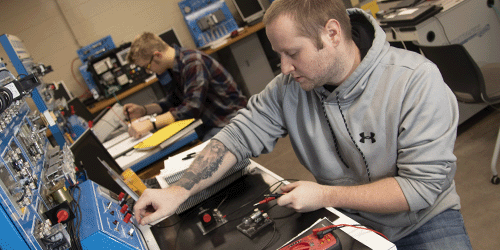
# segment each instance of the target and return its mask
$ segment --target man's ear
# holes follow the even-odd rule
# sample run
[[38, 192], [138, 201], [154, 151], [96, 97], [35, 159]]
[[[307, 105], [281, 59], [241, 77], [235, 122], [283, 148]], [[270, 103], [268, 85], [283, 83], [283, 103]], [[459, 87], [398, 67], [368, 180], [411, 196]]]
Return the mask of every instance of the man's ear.
[[155, 51], [153, 54], [155, 58], [161, 59], [162, 55], [162, 53], [158, 51]]
[[335, 19], [329, 19], [325, 25], [325, 29], [327, 33], [329, 41], [331, 41], [334, 46], [338, 45], [340, 42], [342, 38], [341, 33], [342, 35], [342, 30], [340, 25], [338, 21]]

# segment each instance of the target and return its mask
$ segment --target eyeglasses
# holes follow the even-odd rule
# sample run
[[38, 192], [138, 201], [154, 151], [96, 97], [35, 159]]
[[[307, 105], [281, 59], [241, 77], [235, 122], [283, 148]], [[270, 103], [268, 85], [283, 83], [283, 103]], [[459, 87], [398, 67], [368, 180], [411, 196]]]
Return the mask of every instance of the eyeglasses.
[[146, 67], [146, 70], [150, 70], [152, 61], [154, 57], [154, 53], [151, 57], [150, 61], [149, 62]]

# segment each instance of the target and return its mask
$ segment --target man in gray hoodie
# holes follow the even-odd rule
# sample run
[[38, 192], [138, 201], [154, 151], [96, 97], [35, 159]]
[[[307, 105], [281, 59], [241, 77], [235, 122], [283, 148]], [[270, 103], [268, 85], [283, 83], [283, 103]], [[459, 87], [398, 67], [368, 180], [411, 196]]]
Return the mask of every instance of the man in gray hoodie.
[[[284, 186], [281, 190], [289, 192], [277, 200], [278, 204], [303, 213], [325, 207], [335, 207], [360, 223], [383, 233], [401, 249], [471, 249], [460, 211], [460, 200], [453, 180], [456, 169], [456, 158], [453, 153], [458, 121], [458, 107], [454, 95], [444, 82], [436, 66], [421, 55], [389, 46], [383, 31], [372, 16], [359, 9], [345, 10], [341, 0], [275, 0], [265, 14], [266, 33], [274, 49], [281, 57], [281, 74], [271, 81], [262, 92], [250, 98], [248, 105], [219, 133], [197, 157], [181, 179], [169, 188], [161, 190], [146, 190], [134, 208], [137, 219], [142, 225], [173, 214], [179, 205], [189, 197], [214, 183], [238, 161], [272, 151], [278, 138], [288, 135], [298, 159], [315, 177], [317, 182], [300, 181]], [[145, 212], [148, 205], [156, 209], [154, 213]]]

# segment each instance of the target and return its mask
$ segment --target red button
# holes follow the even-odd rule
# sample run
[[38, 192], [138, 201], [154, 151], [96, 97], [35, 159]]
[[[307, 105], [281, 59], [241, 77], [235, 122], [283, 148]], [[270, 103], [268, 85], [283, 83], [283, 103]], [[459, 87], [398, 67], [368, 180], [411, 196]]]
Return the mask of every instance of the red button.
[[65, 210], [60, 210], [60, 212], [59, 210], [57, 214], [58, 222], [59, 223], [60, 223], [67, 220], [69, 217], [69, 215], [67, 211]]
[[209, 214], [204, 214], [203, 217], [203, 221], [206, 223], [210, 222], [212, 218]]
[[121, 192], [118, 197], [119, 202], [120, 201], [124, 198], [125, 194], [122, 192]]

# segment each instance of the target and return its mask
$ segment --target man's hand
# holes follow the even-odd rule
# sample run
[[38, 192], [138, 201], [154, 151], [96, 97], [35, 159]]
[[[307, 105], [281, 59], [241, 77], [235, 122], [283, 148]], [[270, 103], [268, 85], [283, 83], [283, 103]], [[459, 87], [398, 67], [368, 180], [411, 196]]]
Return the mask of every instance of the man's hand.
[[185, 189], [181, 187], [177, 186], [171, 186], [164, 189], [146, 189], [141, 196], [134, 206], [134, 211], [135, 217], [138, 223], [145, 225], [173, 215], [178, 207], [189, 197], [189, 192]]
[[128, 132], [130, 136], [136, 138], [136, 139], [141, 137], [145, 135], [154, 128], [153, 127], [153, 126], [151, 122], [152, 121], [146, 120], [142, 121], [137, 121], [133, 122], [129, 125]]
[[325, 202], [327, 200], [325, 196], [328, 195], [328, 186], [321, 185], [314, 182], [306, 181], [299, 181], [287, 185], [282, 187], [282, 192], [288, 192], [276, 200], [279, 206], [285, 206], [292, 209], [296, 210], [298, 212], [308, 212], [316, 210], [327, 206]]
[[[146, 111], [144, 107], [144, 106], [139, 105], [131, 103], [130, 103], [123, 105], [123, 113], [125, 116], [126, 118], [129, 113], [130, 117], [131, 120], [136, 119], [146, 115]], [[128, 114], [127, 113], [128, 110]]]

